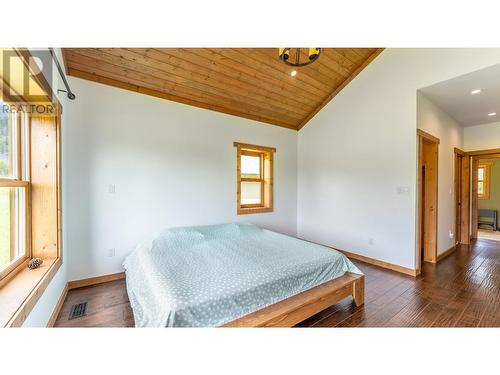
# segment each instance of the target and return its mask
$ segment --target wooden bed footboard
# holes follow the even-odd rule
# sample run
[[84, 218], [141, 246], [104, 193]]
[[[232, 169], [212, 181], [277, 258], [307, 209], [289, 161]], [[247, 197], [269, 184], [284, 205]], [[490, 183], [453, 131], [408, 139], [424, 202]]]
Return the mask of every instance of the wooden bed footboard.
[[347, 272], [342, 276], [279, 302], [270, 306], [247, 315], [223, 325], [223, 327], [291, 327], [349, 296], [353, 297], [356, 306], [360, 306], [364, 304], [364, 276], [355, 273]]

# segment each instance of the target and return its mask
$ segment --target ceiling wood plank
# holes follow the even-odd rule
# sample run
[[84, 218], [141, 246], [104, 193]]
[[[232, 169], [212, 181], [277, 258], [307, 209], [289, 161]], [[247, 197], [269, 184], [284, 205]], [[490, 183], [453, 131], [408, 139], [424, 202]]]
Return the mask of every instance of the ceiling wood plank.
[[[121, 81], [126, 84], [136, 87], [141, 87], [168, 95], [171, 98], [179, 97], [183, 103], [187, 100], [191, 99], [194, 103], [191, 105], [200, 106], [196, 103], [206, 103], [209, 108], [222, 108], [227, 107], [233, 113], [245, 114], [241, 117], [249, 118], [268, 123], [279, 124], [282, 126], [292, 128], [297, 126], [297, 119], [280, 116], [272, 117], [264, 113], [257, 108], [248, 105], [244, 103], [240, 103], [221, 97], [215, 97], [209, 100], [206, 97], [195, 90], [188, 90], [178, 84], [174, 87], [168, 86], [159, 86], [146, 75], [142, 75], [135, 72], [128, 74], [125, 80], [123, 74], [118, 71], [102, 70], [98, 68], [89, 68], [87, 65], [71, 62], [70, 69], [70, 76], [72, 70], [86, 73], [85, 78], [93, 74], [101, 78], [108, 79], [115, 81]], [[83, 74], [79, 74], [81, 79]], [[131, 90], [135, 91], [141, 92], [137, 90]]]
[[[320, 59], [304, 67], [294, 68], [278, 60], [277, 48], [64, 48], [62, 53], [68, 75], [140, 93], [283, 127], [299, 130], [380, 53], [382, 49], [370, 48], [323, 48]], [[299, 52], [303, 58], [308, 58], [307, 49], [303, 48]], [[295, 69], [299, 73], [294, 76], [289, 73]]]
[[181, 49], [198, 57], [212, 61], [214, 65], [219, 65], [224, 69], [228, 71], [233, 71], [240, 73], [242, 78], [247, 77], [251, 79], [259, 81], [262, 88], [270, 90], [269, 86], [275, 87], [287, 93], [291, 96], [304, 103], [312, 104], [315, 107], [321, 96], [314, 92], [309, 91], [301, 85], [294, 86], [293, 78], [288, 73], [286, 76], [278, 75], [268, 75], [261, 72], [252, 67], [241, 63], [240, 61], [229, 58], [214, 51], [207, 51], [206, 49], [196, 48], [192, 48], [188, 49]]
[[[308, 66], [297, 68], [296, 69], [300, 74], [300, 76], [306, 75], [311, 79], [324, 83], [330, 86], [334, 86], [338, 85], [343, 81], [345, 77], [333, 70], [327, 65], [323, 63], [322, 55], [319, 59], [314, 62], [314, 65], [312, 64]], [[277, 59], [277, 49], [259, 48], [255, 50], [257, 50], [262, 53], [272, 58]], [[305, 49], [301, 51], [301, 61], [308, 59]], [[289, 71], [294, 70], [294, 67], [289, 67]]]
[[269, 103], [280, 108], [285, 108], [294, 113], [301, 115], [311, 109], [311, 105], [305, 105], [297, 101], [290, 102], [285, 97], [274, 95], [275, 94], [258, 88], [258, 87], [246, 84], [219, 73], [208, 70], [181, 59], [155, 50], [139, 50], [139, 51], [119, 49], [100, 49], [100, 51], [116, 56], [127, 62], [132, 62], [170, 74], [178, 75], [184, 78], [191, 79], [199, 83], [206, 84], [212, 86], [218, 90], [228, 90], [237, 94], [246, 96], [251, 100], [256, 98], [265, 103]]
[[100, 71], [100, 75], [110, 74], [119, 75], [138, 81], [158, 86], [163, 92], [165, 88], [171, 87], [180, 92], [186, 92], [191, 95], [203, 98], [203, 93], [209, 93], [220, 100], [224, 99], [226, 103], [231, 102], [241, 107], [246, 106], [257, 112], [261, 112], [269, 117], [277, 120], [281, 119], [287, 123], [298, 123], [303, 114], [288, 111], [283, 115], [283, 110], [268, 103], [262, 102], [240, 95], [223, 90], [217, 90], [207, 85], [198, 83], [195, 81], [153, 70], [149, 70], [144, 67], [116, 65], [103, 59], [98, 59], [84, 54], [87, 52], [75, 51], [67, 52], [67, 56], [76, 68], [85, 72], [84, 65]]
[[69, 67], [68, 71], [69, 75], [82, 79], [91, 81], [106, 85], [123, 89], [147, 95], [169, 100], [197, 107], [224, 113], [257, 121], [291, 129], [296, 130], [296, 127], [292, 125], [287, 126], [281, 122], [256, 116], [249, 115], [228, 109], [227, 108], [196, 101], [188, 98], [184, 98], [180, 96], [170, 94], [121, 81], [110, 78], [100, 76], [96, 74], [77, 70]]
[[[255, 49], [252, 49], [252, 53], [248, 54], [249, 58], [254, 60], [260, 63], [264, 66], [268, 67], [273, 70], [269, 74], [276, 74], [276, 72], [280, 72], [285, 74], [290, 75], [291, 70], [295, 70], [289, 66], [284, 64], [277, 59], [273, 59], [259, 51]], [[329, 92], [331, 87], [324, 83], [316, 80], [312, 78], [305, 74], [298, 74], [295, 78], [294, 82], [301, 82], [306, 83], [308, 87], [317, 89], [315, 90], [322, 95]]]
[[217, 49], [207, 49], [210, 51], [220, 55], [226, 58], [232, 59], [240, 64], [249, 66], [256, 70], [257, 70], [270, 77], [276, 77], [281, 80], [286, 80], [290, 88], [303, 91], [305, 94], [317, 97], [322, 97], [327, 90], [318, 88], [311, 85], [305, 85], [303, 82], [305, 78], [294, 79], [298, 77], [291, 77], [290, 72], [292, 69], [284, 64], [270, 59], [270, 58], [250, 49], [252, 51], [246, 52], [240, 50], [240, 49], [221, 48]]
[[277, 85], [268, 83], [262, 80], [256, 79], [255, 74], [249, 74], [235, 70], [226, 68], [217, 64], [210, 60], [198, 55], [191, 53], [189, 49], [185, 50], [181, 53], [174, 55], [170, 49], [158, 49], [159, 52], [167, 57], [175, 59], [175, 63], [190, 69], [206, 69], [209, 73], [209, 77], [216, 79], [220, 77], [228, 77], [233, 83], [242, 87], [251, 88], [252, 91], [259, 95], [265, 93], [275, 99], [295, 107], [299, 107], [305, 110], [314, 106], [314, 101], [304, 96], [299, 99], [289, 91], [284, 84]]

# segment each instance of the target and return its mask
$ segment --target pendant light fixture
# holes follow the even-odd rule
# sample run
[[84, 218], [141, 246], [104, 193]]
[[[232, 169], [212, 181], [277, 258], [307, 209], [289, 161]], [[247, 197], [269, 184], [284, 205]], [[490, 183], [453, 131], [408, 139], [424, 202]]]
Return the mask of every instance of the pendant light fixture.
[[279, 59], [288, 65], [295, 67], [300, 67], [305, 66], [310, 64], [318, 59], [321, 53], [321, 48], [293, 48], [288, 47], [284, 48], [279, 48]]

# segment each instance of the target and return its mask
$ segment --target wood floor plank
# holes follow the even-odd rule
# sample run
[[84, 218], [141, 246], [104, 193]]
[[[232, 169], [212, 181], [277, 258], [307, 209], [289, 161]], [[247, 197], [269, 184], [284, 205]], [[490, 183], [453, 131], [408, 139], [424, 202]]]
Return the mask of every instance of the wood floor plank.
[[[437, 264], [424, 263], [421, 276], [415, 278], [358, 261], [352, 261], [364, 272], [366, 285], [365, 304], [357, 308], [350, 297], [322, 311], [297, 325], [297, 327], [500, 327], [500, 242], [485, 240], [479, 240], [468, 246], [462, 245], [452, 254]], [[125, 279], [69, 291], [55, 325], [59, 327], [134, 327], [134, 319], [126, 290]], [[69, 315], [72, 304], [88, 302], [88, 313], [85, 317], [69, 320]]]

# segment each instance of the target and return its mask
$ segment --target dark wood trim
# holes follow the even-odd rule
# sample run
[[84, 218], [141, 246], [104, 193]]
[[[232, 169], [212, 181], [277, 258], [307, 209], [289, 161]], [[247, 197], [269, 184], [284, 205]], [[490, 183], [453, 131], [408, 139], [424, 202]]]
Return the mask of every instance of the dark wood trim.
[[369, 64], [385, 49], [383, 48], [378, 48], [375, 52], [356, 69], [350, 76], [346, 78], [342, 84], [338, 87], [322, 101], [320, 105], [313, 110], [298, 126], [297, 130], [300, 130], [325, 106], [345, 87]]

